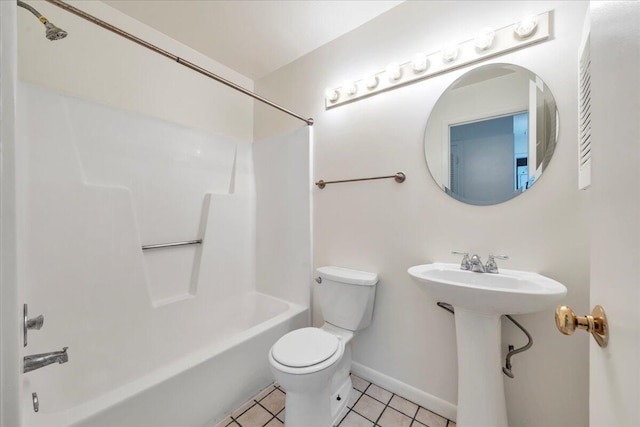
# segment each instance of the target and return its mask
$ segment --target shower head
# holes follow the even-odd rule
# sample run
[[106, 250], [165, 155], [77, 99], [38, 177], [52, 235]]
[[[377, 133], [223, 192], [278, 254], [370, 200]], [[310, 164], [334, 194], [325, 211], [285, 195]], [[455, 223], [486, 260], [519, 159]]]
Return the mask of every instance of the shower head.
[[52, 41], [62, 39], [66, 37], [68, 33], [50, 22], [47, 18], [43, 16], [34, 8], [21, 0], [17, 0], [17, 5], [28, 10], [33, 14], [45, 25], [46, 31], [46, 38]]
[[52, 41], [61, 39], [65, 38], [68, 34], [65, 30], [63, 30], [47, 20], [44, 24], [46, 28], [46, 38]]

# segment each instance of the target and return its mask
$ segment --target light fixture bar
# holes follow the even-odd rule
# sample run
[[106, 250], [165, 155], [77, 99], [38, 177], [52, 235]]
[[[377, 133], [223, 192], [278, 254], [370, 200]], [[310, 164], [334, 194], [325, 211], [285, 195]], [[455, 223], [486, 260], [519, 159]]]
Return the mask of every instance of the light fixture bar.
[[[392, 63], [387, 66], [385, 70], [375, 73], [353, 82], [349, 88], [343, 86], [328, 89], [325, 95], [325, 108], [329, 109], [367, 97], [436, 76], [455, 69], [509, 52], [520, 49], [545, 40], [550, 37], [550, 20], [551, 10], [535, 16], [528, 17], [517, 23], [495, 30], [495, 34], [488, 34], [488, 29], [483, 29], [478, 37], [458, 44], [448, 46], [442, 50], [426, 55], [426, 69], [423, 57], [418, 57], [402, 64]], [[374, 86], [370, 83], [374, 81], [378, 81]]]

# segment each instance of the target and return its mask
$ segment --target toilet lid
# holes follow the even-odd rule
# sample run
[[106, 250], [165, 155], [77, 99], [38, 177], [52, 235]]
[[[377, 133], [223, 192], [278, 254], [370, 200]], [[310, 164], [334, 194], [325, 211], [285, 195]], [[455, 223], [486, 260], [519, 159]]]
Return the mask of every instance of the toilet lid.
[[276, 361], [286, 366], [293, 367], [308, 367], [322, 362], [330, 358], [338, 350], [339, 342], [337, 337], [318, 328], [308, 327], [293, 331], [280, 338], [274, 345], [272, 349], [272, 355]]

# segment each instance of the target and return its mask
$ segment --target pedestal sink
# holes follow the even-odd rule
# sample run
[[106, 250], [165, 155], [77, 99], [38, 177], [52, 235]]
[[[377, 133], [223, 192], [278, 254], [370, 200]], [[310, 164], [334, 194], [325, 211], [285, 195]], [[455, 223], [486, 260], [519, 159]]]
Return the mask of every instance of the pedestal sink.
[[502, 269], [499, 274], [481, 273], [461, 270], [459, 264], [434, 263], [414, 266], [408, 269], [408, 273], [434, 297], [434, 303], [439, 301], [451, 304], [455, 310], [456, 333], [458, 360], [458, 398], [457, 425], [461, 427], [477, 426], [508, 427], [502, 369], [500, 316], [504, 314], [522, 314], [536, 312], [551, 308], [567, 294], [567, 288], [560, 283], [536, 273]]

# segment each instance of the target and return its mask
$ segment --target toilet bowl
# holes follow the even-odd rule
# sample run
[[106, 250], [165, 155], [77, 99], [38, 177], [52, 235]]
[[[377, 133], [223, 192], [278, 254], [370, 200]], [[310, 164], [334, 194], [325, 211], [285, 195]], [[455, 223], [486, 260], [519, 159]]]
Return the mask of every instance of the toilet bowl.
[[378, 279], [376, 274], [335, 267], [322, 267], [317, 269], [318, 296], [326, 323], [320, 328], [308, 327], [292, 331], [282, 337], [272, 346], [268, 356], [272, 372], [276, 380], [286, 393], [285, 412], [285, 423], [287, 427], [329, 427], [336, 424], [345, 411], [352, 388], [350, 375], [351, 355], [350, 343], [355, 331], [368, 326], [371, 322], [376, 283]]

